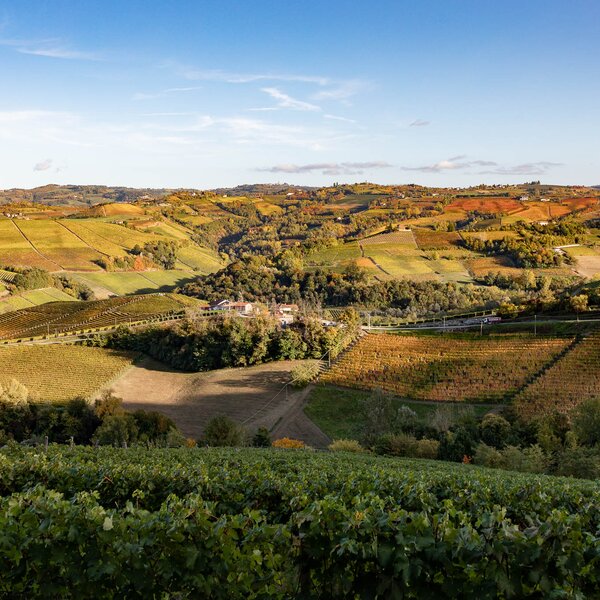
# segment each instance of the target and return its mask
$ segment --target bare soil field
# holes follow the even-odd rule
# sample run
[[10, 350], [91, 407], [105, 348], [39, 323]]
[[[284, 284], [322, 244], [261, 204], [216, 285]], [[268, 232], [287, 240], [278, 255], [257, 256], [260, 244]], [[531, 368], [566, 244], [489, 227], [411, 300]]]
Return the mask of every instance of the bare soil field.
[[584, 277], [591, 278], [595, 275], [600, 274], [600, 256], [587, 255], [585, 256], [578, 256], [577, 261], [576, 272], [580, 275]]
[[[310, 445], [320, 445], [311, 428], [312, 422], [298, 428], [299, 407], [303, 406], [305, 390], [289, 389], [287, 395], [282, 389], [285, 383], [291, 379], [290, 371], [302, 361], [281, 361], [245, 368], [225, 369], [201, 373], [185, 373], [173, 370], [158, 362], [148, 358], [139, 362], [111, 384], [109, 389], [124, 400], [124, 407], [128, 410], [139, 410], [158, 411], [170, 417], [186, 436], [199, 439], [207, 423], [214, 416], [225, 415], [242, 424], [251, 432], [260, 427], [275, 428], [277, 436], [293, 435], [302, 439]], [[288, 431], [288, 420], [293, 429]]]

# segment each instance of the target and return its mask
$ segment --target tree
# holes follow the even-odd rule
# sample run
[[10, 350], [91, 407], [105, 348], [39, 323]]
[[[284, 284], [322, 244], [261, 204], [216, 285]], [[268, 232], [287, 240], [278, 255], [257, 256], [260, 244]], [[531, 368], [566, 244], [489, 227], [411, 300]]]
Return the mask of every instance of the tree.
[[600, 397], [589, 399], [583, 402], [573, 410], [571, 415], [572, 419], [572, 427], [580, 443], [589, 446], [596, 446], [600, 444]]
[[489, 446], [500, 449], [506, 445], [510, 432], [511, 427], [509, 422], [501, 416], [490, 412], [489, 414], [485, 415], [479, 426], [482, 442]]
[[128, 414], [119, 414], [105, 417], [102, 423], [93, 436], [100, 445], [111, 445], [116, 447], [120, 447], [126, 444], [129, 445], [137, 440], [138, 434], [138, 429], [134, 417]]
[[225, 415], [221, 415], [213, 418], [208, 422], [204, 432], [203, 440], [208, 446], [221, 447], [242, 446], [245, 440], [245, 431], [241, 426]]
[[584, 294], [574, 296], [570, 297], [569, 301], [569, 305], [570, 309], [574, 311], [577, 315], [578, 321], [580, 312], [586, 312], [588, 309], [589, 296]]
[[25, 386], [15, 379], [11, 379], [8, 384], [4, 385], [4, 386], [0, 384], [0, 402], [1, 402], [15, 406], [23, 406], [27, 404], [29, 397], [29, 391]]

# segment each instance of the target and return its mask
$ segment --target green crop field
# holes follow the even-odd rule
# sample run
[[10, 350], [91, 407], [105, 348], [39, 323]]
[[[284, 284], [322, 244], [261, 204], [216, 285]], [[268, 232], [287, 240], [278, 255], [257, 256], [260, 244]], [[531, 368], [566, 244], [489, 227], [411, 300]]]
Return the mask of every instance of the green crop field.
[[343, 243], [308, 254], [306, 261], [308, 265], [319, 266], [327, 265], [328, 266], [339, 266], [354, 262], [361, 257], [361, 251], [358, 243], [351, 243], [341, 244]]
[[101, 258], [101, 254], [95, 250], [58, 222], [50, 220], [20, 221], [15, 223], [34, 248], [49, 260], [59, 265], [65, 270], [100, 270], [100, 267], [93, 262]]
[[600, 487], [597, 482], [487, 470], [467, 465], [357, 455], [256, 449], [178, 449], [163, 450], [51, 447], [47, 450], [10, 447], [0, 450], [0, 521], [7, 548], [0, 548], [0, 586], [14, 597], [108, 598], [165, 597], [214, 599], [359, 598], [373, 597], [414, 599], [459, 597], [468, 600], [500, 598], [598, 598], [600, 585], [597, 575]]
[[19, 266], [31, 266], [46, 269], [51, 271], [57, 270], [60, 266], [39, 255], [20, 231], [13, 221], [4, 219], [0, 219], [0, 262], [3, 264]]
[[73, 277], [89, 285], [102, 287], [117, 295], [135, 294], [170, 290], [192, 280], [195, 275], [191, 271], [170, 270], [168, 271], [126, 272], [76, 273], [72, 273]]
[[0, 313], [4, 313], [30, 307], [39, 305], [50, 302], [60, 301], [73, 302], [77, 299], [62, 291], [55, 288], [42, 288], [44, 289], [33, 290], [24, 292], [4, 298], [0, 298]]
[[98, 221], [86, 220], [65, 219], [61, 221], [62, 225], [77, 235], [89, 245], [95, 248], [99, 253], [115, 257], [121, 257], [127, 254], [126, 248], [116, 243], [94, 231], [95, 227], [94, 224]]
[[224, 262], [217, 253], [207, 248], [203, 248], [193, 245], [188, 245], [179, 249], [178, 253], [178, 257], [181, 263], [189, 268], [204, 274], [212, 273], [224, 267]]
[[113, 379], [131, 365], [134, 354], [91, 347], [68, 345], [43, 346], [0, 347], [0, 383], [7, 384], [11, 379], [15, 379], [27, 387], [34, 399], [45, 402], [64, 402], [78, 397], [89, 398], [105, 384]]
[[377, 244], [368, 246], [364, 248], [365, 256], [372, 259], [377, 265], [391, 276], [400, 278], [409, 276], [434, 275], [434, 271], [429, 265], [427, 260], [420, 256], [410, 254], [416, 252], [408, 246], [404, 246], [384, 244]]

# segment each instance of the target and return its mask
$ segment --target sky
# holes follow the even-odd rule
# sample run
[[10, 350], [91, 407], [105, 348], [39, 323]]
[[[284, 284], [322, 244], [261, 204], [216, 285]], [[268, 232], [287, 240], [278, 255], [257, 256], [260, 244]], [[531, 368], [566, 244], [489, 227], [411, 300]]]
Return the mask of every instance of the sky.
[[600, 0], [591, 0], [251, 0], [101, 0], [0, 0], [0, 188], [31, 187], [53, 183], [121, 185], [138, 187], [209, 188], [264, 182], [317, 185], [371, 181], [387, 184], [415, 183], [434, 186], [460, 186], [540, 180], [544, 183], [600, 185]]

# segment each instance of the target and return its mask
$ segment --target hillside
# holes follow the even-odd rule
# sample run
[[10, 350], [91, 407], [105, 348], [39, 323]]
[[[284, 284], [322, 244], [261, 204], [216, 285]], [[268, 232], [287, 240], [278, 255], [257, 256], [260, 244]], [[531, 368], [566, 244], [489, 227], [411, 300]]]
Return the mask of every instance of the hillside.
[[379, 590], [379, 597], [448, 597], [448, 590], [460, 590], [460, 598], [496, 598], [500, 586], [518, 597], [541, 597], [550, 591], [568, 596], [574, 588], [584, 597], [596, 597], [600, 591], [594, 564], [598, 540], [600, 491], [597, 483], [486, 470], [466, 465], [439, 465], [429, 461], [386, 459], [365, 456], [270, 450], [190, 449], [162, 450], [50, 447], [47, 452], [13, 448], [0, 450], [0, 520], [12, 551], [1, 553], [0, 586], [33, 599], [51, 593], [64, 598], [152, 597], [166, 591], [179, 597], [243, 598], [346, 597], [351, 589], [359, 598], [362, 590]]

